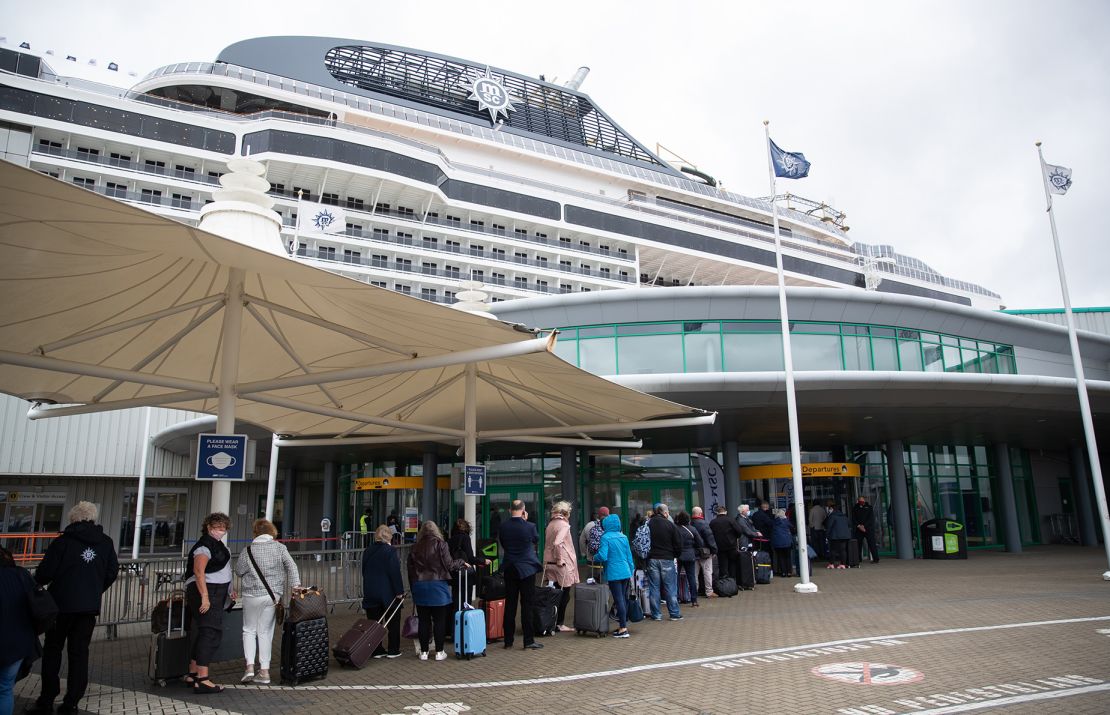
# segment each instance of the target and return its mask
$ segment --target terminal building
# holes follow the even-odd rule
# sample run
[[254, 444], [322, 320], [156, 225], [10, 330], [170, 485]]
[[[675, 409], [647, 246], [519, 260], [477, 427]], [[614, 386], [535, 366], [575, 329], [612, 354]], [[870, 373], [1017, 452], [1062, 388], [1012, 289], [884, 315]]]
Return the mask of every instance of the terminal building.
[[[80, 58], [23, 43], [0, 45], [0, 150], [6, 160], [194, 226], [233, 156], [263, 162], [291, 258], [418, 299], [447, 304], [478, 282], [498, 319], [558, 333], [557, 354], [583, 369], [656, 396], [719, 413], [715, 426], [644, 433], [642, 450], [528, 449], [506, 443], [479, 446], [492, 476], [478, 515], [479, 534], [487, 537], [512, 498], [535, 504], [570, 498], [580, 525], [601, 504], [629, 518], [662, 500], [675, 512], [701, 504], [697, 454], [709, 454], [724, 467], [729, 505], [764, 498], [785, 506], [793, 498], [774, 466], [789, 462], [770, 200], [726, 192], [706, 171], [666, 161], [627, 133], [582, 90], [584, 67], [566, 85], [416, 49], [333, 38], [269, 37], [236, 42], [212, 61], [185, 62], [133, 77], [106, 58]], [[840, 211], [819, 202], [778, 196], [804, 463], [853, 465], [838, 475], [806, 478], [805, 500], [867, 496], [876, 507], [883, 550], [895, 551], [891, 479], [906, 480], [913, 523], [941, 517], [964, 523], [970, 548], [1011, 548], [1057, 541], [1094, 544], [1097, 522], [1066, 332], [1054, 311], [1003, 311], [1001, 296], [973, 283], [948, 277], [890, 245], [854, 243]], [[100, 503], [103, 523], [122, 550], [131, 548], [146, 410], [28, 422], [26, 401], [0, 398], [0, 532], [53, 533], [79, 498]], [[316, 539], [355, 529], [365, 507], [379, 523], [392, 512], [450, 524], [461, 512], [461, 495], [450, 487], [460, 462], [453, 445], [409, 445], [285, 450], [274, 518], [285, 536]], [[193, 482], [195, 434], [213, 429], [214, 417], [154, 408], [141, 551], [172, 554], [190, 541], [209, 505], [208, 485]], [[1078, 311], [1079, 340], [1099, 438], [1110, 441], [1110, 308]], [[246, 538], [249, 521], [264, 510], [269, 433], [243, 423], [253, 440], [248, 480], [232, 489], [234, 538]], [[426, 513], [420, 487], [437, 475], [435, 513]], [[327, 535], [319, 529], [324, 516], [337, 526]], [[542, 524], [544, 508], [529, 511]]]

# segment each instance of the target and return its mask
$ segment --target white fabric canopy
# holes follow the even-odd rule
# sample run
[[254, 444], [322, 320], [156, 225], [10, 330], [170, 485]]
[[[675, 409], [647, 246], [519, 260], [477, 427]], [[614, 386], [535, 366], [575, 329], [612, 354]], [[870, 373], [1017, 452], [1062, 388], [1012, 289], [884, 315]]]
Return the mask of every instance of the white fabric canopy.
[[[476, 351], [478, 439], [530, 428], [552, 428], [547, 434], [577, 437], [590, 433], [612, 437], [629, 436], [622, 424], [704, 413], [629, 389], [576, 368], [550, 353], [551, 344], [504, 323], [371, 286], [276, 255], [269, 254], [8, 163], [0, 165], [0, 390], [30, 400], [114, 408], [158, 404], [215, 414], [224, 307], [230, 267], [245, 270], [241, 348], [236, 384], [236, 418], [290, 436], [459, 436], [463, 426], [464, 382], [465, 351]], [[321, 374], [353, 369], [336, 381]], [[374, 366], [387, 374], [366, 376]]]

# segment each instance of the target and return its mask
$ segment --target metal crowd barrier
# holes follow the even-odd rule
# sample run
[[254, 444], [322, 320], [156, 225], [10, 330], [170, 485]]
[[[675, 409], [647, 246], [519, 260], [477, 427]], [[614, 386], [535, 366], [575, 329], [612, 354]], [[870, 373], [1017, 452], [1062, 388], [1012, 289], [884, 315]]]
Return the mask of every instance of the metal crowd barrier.
[[[178, 555], [120, 559], [118, 578], [104, 595], [97, 625], [108, 628], [108, 637], [115, 637], [117, 626], [148, 621], [155, 605], [177, 588], [182, 588], [186, 561]], [[373, 535], [361, 535], [357, 538], [343, 540], [350, 544], [347, 548], [310, 551], [289, 551], [297, 565], [302, 585], [319, 587], [326, 595], [330, 606], [360, 607], [363, 593], [361, 563], [364, 537]], [[407, 587], [406, 564], [411, 545], [397, 546], [401, 562], [402, 578]]]

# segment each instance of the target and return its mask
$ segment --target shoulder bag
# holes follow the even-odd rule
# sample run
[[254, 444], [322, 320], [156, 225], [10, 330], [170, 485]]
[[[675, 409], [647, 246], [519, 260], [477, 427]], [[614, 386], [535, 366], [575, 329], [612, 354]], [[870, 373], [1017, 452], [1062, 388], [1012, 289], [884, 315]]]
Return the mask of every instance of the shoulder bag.
[[295, 623], [322, 618], [326, 617], [327, 605], [327, 599], [325, 594], [314, 585], [294, 593], [291, 598], [286, 620]]
[[268, 593], [271, 599], [274, 603], [275, 613], [275, 621], [276, 625], [281, 626], [285, 619], [285, 608], [280, 599], [276, 597], [253, 557], [251, 546], [247, 546], [247, 555], [255, 571]]
[[[695, 547], [695, 554], [698, 560], [703, 560], [712, 557], [712, 552], [708, 546], [703, 545]], [[688, 527], [682, 526], [696, 543], [698, 540]]]
[[49, 591], [39, 584], [36, 584], [30, 594], [30, 609], [33, 628], [36, 635], [41, 635], [52, 627], [59, 612], [58, 606]]

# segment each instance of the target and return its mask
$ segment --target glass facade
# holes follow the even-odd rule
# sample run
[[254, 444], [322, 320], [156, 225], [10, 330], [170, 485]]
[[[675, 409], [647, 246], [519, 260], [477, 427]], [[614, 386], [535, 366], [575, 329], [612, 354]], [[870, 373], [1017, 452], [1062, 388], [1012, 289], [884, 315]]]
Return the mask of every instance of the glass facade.
[[[664, 322], [561, 328], [556, 354], [588, 371], [599, 375], [667, 373], [776, 371], [784, 369], [779, 323], [770, 321], [709, 321], [705, 322]], [[791, 321], [790, 329], [795, 370], [916, 371], [1017, 374], [1013, 346], [899, 327], [845, 323]]]

